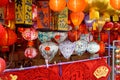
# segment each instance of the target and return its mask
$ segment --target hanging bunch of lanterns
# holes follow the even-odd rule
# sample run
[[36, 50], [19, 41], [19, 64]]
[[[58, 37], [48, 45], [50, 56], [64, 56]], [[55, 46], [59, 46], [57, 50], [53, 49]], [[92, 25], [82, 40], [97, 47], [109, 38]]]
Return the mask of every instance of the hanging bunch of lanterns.
[[24, 55], [29, 58], [33, 58], [36, 57], [37, 53], [37, 50], [33, 47], [34, 43], [33, 40], [37, 39], [38, 35], [38, 32], [33, 28], [26, 28], [22, 33], [23, 38], [28, 41], [28, 47], [25, 51]]

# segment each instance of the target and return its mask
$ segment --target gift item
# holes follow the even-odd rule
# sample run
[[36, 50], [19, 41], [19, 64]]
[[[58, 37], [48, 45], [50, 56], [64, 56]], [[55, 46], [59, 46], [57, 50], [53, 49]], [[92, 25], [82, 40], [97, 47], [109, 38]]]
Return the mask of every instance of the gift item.
[[59, 48], [62, 55], [67, 59], [69, 59], [71, 55], [72, 55], [75, 48], [75, 43], [70, 42], [72, 41], [67, 40], [59, 44]]

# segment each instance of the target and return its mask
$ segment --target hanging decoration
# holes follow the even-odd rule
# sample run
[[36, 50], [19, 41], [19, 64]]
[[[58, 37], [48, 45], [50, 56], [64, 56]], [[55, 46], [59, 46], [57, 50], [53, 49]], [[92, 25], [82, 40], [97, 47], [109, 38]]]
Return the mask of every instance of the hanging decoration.
[[81, 40], [87, 41], [88, 42], [93, 41], [93, 36], [90, 32], [86, 34], [81, 34], [80, 39]]
[[6, 6], [9, 2], [9, 0], [0, 0], [0, 7], [2, 7]]
[[110, 4], [114, 9], [119, 10], [120, 10], [120, 0], [110, 0]]
[[87, 48], [87, 46], [88, 42], [84, 40], [79, 40], [75, 42], [75, 51], [79, 56], [83, 55]]
[[6, 32], [4, 27], [1, 23], [0, 26], [0, 39], [4, 36], [5, 32]]
[[[3, 31], [2, 35], [4, 36], [1, 37], [0, 42], [0, 46], [2, 46], [2, 51], [4, 52], [9, 51], [9, 47], [8, 46], [12, 45], [17, 41], [17, 37], [16, 33], [12, 30], [6, 27], [5, 30], [6, 31]], [[3, 34], [3, 33], [4, 33], [5, 34]]]
[[100, 14], [99, 11], [94, 8], [91, 8], [89, 14], [90, 20], [98, 20], [100, 18]]
[[88, 43], [87, 51], [92, 54], [93, 54], [97, 53], [100, 49], [100, 48], [99, 44], [93, 41]]
[[86, 0], [68, 0], [67, 5], [68, 9], [74, 12], [80, 12], [84, 10], [86, 8], [87, 4]]
[[111, 30], [112, 29], [114, 25], [113, 22], [106, 22], [103, 28], [105, 30]]
[[53, 42], [45, 42], [47, 43], [42, 43], [39, 47], [39, 51], [40, 51], [42, 56], [45, 58], [46, 66], [48, 67], [49, 66], [48, 63], [49, 62], [52, 60], [57, 53], [58, 49], [58, 45]]
[[66, 0], [50, 0], [49, 3], [50, 9], [51, 9], [56, 12], [57, 10], [58, 12], [63, 10], [66, 6]]
[[84, 18], [84, 13], [82, 12], [71, 12], [70, 15], [71, 20], [77, 30], [79, 27], [79, 26], [83, 20]]
[[64, 57], [64, 58], [69, 59], [71, 55], [72, 55], [75, 48], [75, 43], [70, 42], [72, 41], [67, 40], [59, 44], [59, 48], [61, 53]]
[[110, 13], [106, 12], [104, 12], [102, 16], [103, 19], [107, 22], [109, 22], [111, 20], [110, 17]]
[[35, 48], [33, 48], [34, 42], [33, 44], [33, 40], [37, 39], [38, 37], [38, 32], [33, 28], [26, 28], [22, 33], [22, 37], [26, 40], [28, 41], [28, 47], [25, 51], [25, 53], [24, 53], [26, 57], [30, 58], [34, 58], [37, 54], [37, 52]]
[[59, 43], [63, 42], [68, 36], [67, 32], [55, 32], [54, 35], [54, 37], [53, 37], [56, 42]]
[[32, 0], [15, 0], [15, 18], [16, 22], [14, 23], [18, 24], [31, 25], [32, 25]]
[[0, 58], [0, 73], [2, 73], [6, 68], [6, 63], [4, 59], [2, 58]]
[[102, 57], [104, 56], [105, 48], [105, 43], [102, 41], [99, 42], [100, 50], [98, 52], [99, 56]]
[[48, 41], [52, 41], [50, 40], [52, 39], [54, 34], [52, 33], [54, 32], [40, 32], [39, 30], [38, 34], [38, 38], [42, 44], [43, 43]]
[[113, 26], [112, 30], [118, 30], [120, 27], [120, 23], [116, 22], [114, 22], [114, 26]]

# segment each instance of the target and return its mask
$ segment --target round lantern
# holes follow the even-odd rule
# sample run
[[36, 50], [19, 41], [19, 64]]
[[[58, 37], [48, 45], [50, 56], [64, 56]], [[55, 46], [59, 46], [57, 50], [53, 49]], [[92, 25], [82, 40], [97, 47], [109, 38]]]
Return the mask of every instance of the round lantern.
[[120, 10], [120, 0], [110, 0], [110, 4], [114, 9], [119, 10]]
[[66, 0], [50, 0], [49, 3], [50, 9], [52, 9], [54, 11], [62, 11], [66, 6]]
[[6, 63], [4, 59], [2, 58], [0, 58], [0, 73], [1, 73], [5, 70], [6, 66]]
[[86, 8], [87, 4], [86, 0], [68, 0], [67, 5], [68, 9], [69, 9], [74, 12], [78, 12], [82, 11]]
[[2, 7], [6, 6], [9, 2], [9, 0], [0, 0], [0, 7]]
[[104, 26], [103, 27], [104, 30], [111, 30], [112, 29], [114, 25], [113, 22], [106, 22]]
[[82, 12], [72, 12], [70, 15], [71, 20], [75, 27], [76, 28], [78, 29], [79, 25], [80, 25], [84, 18], [84, 13]]
[[0, 40], [3, 35], [4, 37], [5, 32], [5, 28], [1, 25], [3, 24], [0, 24]]
[[9, 46], [13, 44], [17, 41], [17, 37], [16, 33], [12, 30], [8, 28], [5, 28], [5, 32], [1, 38], [0, 41], [0, 46], [2, 46], [2, 48], [3, 52], [5, 48], [6, 50], [4, 51], [9, 51], [8, 45]]
[[29, 58], [33, 58], [36, 57], [37, 53], [38, 54], [36, 49], [32, 47], [30, 47], [26, 49], [24, 55]]

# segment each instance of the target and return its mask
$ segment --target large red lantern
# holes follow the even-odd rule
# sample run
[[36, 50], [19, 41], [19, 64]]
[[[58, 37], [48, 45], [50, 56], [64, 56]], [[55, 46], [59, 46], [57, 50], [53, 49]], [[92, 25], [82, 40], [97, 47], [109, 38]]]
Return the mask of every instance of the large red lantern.
[[1, 73], [5, 70], [6, 66], [6, 63], [4, 59], [2, 58], [0, 58], [0, 73]]
[[66, 0], [50, 0], [49, 3], [50, 9], [52, 9], [54, 11], [62, 11], [66, 6]]
[[9, 1], [10, 0], [0, 0], [0, 7], [3, 7], [7, 5]]
[[3, 35], [4, 37], [5, 32], [5, 28], [1, 25], [3, 24], [0, 24], [0, 40]]
[[120, 10], [120, 0], [110, 0], [110, 4], [114, 9], [119, 10]]
[[82, 11], [86, 8], [87, 4], [86, 0], [68, 0], [67, 5], [68, 9], [69, 9], [74, 12], [78, 12]]
[[70, 15], [71, 20], [75, 27], [78, 28], [79, 28], [79, 26], [83, 20], [84, 18], [84, 13], [82, 12], [72, 12]]
[[0, 41], [0, 46], [2, 46], [2, 50], [4, 51], [5, 50], [3, 49], [8, 49], [6, 50], [5, 51], [8, 51], [9, 50], [8, 46], [12, 45], [17, 41], [17, 37], [16, 33], [12, 30], [8, 28], [5, 28], [5, 32], [1, 38]]

